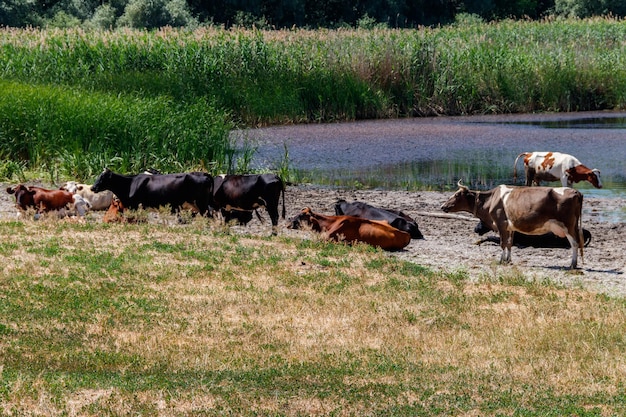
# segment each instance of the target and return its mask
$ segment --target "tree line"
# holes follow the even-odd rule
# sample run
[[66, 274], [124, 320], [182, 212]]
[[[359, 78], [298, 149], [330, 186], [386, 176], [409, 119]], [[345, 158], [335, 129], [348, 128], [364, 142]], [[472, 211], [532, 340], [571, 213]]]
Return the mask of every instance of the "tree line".
[[375, 27], [406, 28], [447, 24], [468, 16], [486, 21], [505, 19], [538, 19], [550, 16], [577, 17], [582, 18], [599, 15], [626, 16], [626, 1], [620, 0], [351, 0], [224, 0], [220, 1], [186, 0], [1, 0], [0, 5], [0, 26], [19, 27], [79, 27], [105, 29], [127, 27], [151, 29], [165, 26], [193, 28], [202, 25], [220, 25], [226, 27], [254, 27], [262, 29], [305, 28]]

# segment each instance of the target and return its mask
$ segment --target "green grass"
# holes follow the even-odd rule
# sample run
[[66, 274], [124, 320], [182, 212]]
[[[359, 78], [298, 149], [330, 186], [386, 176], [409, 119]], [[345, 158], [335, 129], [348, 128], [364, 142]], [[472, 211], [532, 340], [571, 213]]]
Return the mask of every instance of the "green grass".
[[[227, 141], [226, 134], [234, 125], [258, 125], [410, 116], [617, 109], [626, 107], [626, 47], [621, 40], [626, 36], [626, 23], [609, 17], [584, 20], [504, 21], [497, 23], [468, 22], [439, 28], [352, 30], [292, 30], [272, 31], [208, 28], [193, 31], [166, 29], [152, 32], [125, 30], [111, 32], [72, 30], [0, 29], [0, 146], [0, 157], [69, 175], [90, 178], [106, 164], [129, 172], [152, 166], [169, 171], [201, 167], [213, 172], [247, 169], [250, 156], [240, 158], [242, 150]], [[20, 165], [0, 168], [0, 174], [20, 176]]]
[[465, 273], [443, 274], [397, 259], [365, 245], [350, 246], [286, 237], [261, 238], [230, 234], [199, 218], [185, 226], [107, 225], [92, 221], [79, 226], [45, 219], [40, 221], [0, 222], [0, 242], [20, 241], [0, 248], [8, 262], [0, 272], [0, 351], [1, 365], [0, 404], [6, 414], [149, 415], [153, 414], [194, 415], [462, 415], [620, 415], [626, 412], [626, 388], [623, 383], [623, 359], [626, 355], [626, 304], [624, 300], [522, 279], [516, 274], [471, 282]]

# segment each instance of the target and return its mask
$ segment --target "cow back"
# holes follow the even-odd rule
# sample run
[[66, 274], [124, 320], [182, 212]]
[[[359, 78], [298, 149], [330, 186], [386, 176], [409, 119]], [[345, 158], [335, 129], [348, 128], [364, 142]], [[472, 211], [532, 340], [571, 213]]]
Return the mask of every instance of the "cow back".
[[566, 187], [514, 187], [500, 186], [502, 201], [507, 220], [514, 230], [529, 234], [540, 234], [545, 233], [544, 225], [552, 220], [560, 221], [567, 227], [578, 224], [581, 215], [583, 198], [581, 193], [574, 189]]
[[395, 228], [402, 231], [409, 233], [411, 238], [418, 239], [423, 239], [423, 236], [419, 229], [416, 221], [401, 211], [376, 207], [363, 202], [356, 201], [349, 203], [344, 200], [339, 200], [335, 205], [335, 211], [336, 215], [346, 215], [364, 218], [371, 220], [380, 220], [385, 221]]

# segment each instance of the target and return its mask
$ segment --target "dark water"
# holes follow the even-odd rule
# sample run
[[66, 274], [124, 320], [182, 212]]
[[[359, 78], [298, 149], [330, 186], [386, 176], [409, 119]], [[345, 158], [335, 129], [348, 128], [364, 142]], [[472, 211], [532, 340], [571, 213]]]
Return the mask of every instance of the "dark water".
[[532, 121], [520, 122], [512, 122], [510, 123], [544, 127], [545, 128], [592, 129], [626, 129], [626, 117], [612, 116], [610, 117], [583, 117], [579, 119], [563, 120]]
[[[320, 184], [351, 187], [420, 190], [454, 190], [460, 177], [471, 188], [486, 189], [501, 184], [513, 184], [514, 162], [519, 153], [531, 151], [556, 151], [574, 155], [587, 167], [600, 169], [604, 186], [602, 190], [593, 189], [588, 183], [579, 183], [574, 186], [596, 196], [625, 196], [626, 190], [626, 112], [595, 112], [528, 115], [423, 118], [314, 125], [283, 126], [239, 132], [240, 136], [256, 146], [255, 168], [276, 169], [285, 158], [285, 148], [289, 156], [289, 166], [299, 180]], [[518, 160], [516, 184], [523, 184], [524, 176], [522, 163]]]

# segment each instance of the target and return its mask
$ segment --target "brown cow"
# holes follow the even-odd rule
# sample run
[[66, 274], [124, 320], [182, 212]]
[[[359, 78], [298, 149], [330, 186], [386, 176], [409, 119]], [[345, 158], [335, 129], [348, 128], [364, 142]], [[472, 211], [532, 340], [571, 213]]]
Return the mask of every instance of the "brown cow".
[[124, 206], [118, 198], [113, 197], [111, 201], [110, 205], [108, 209], [105, 213], [103, 219], [103, 223], [113, 223], [120, 222], [120, 223], [125, 221], [123, 214], [124, 210]]
[[407, 246], [410, 242], [411, 237], [408, 232], [401, 231], [391, 226], [385, 221], [379, 221], [344, 215], [338, 216], [329, 216], [313, 213], [310, 208], [304, 208], [301, 213], [292, 219], [289, 228], [298, 229], [302, 222], [310, 225], [314, 231], [325, 233], [329, 239], [337, 241], [345, 241], [351, 243], [357, 241], [366, 243], [389, 251], [400, 250]]
[[583, 256], [583, 236], [581, 219], [583, 198], [582, 194], [577, 190], [565, 187], [554, 188], [548, 187], [514, 187], [502, 185], [488, 191], [471, 191], [459, 181], [459, 190], [446, 202], [441, 207], [444, 212], [453, 212], [466, 211], [477, 217], [486, 225], [499, 234], [502, 251], [500, 262], [510, 262], [511, 248], [513, 241], [513, 232], [519, 232], [530, 235], [538, 235], [551, 232], [560, 237], [567, 237], [572, 249], [572, 260], [569, 268], [576, 269], [578, 249]]
[[64, 190], [52, 189], [52, 190], [34, 186], [27, 186], [19, 184], [14, 187], [7, 188], [8, 194], [15, 194], [16, 200], [16, 204], [20, 210], [25, 210], [30, 207], [35, 208], [37, 212], [47, 212], [52, 210], [56, 210], [64, 208], [73, 203], [73, 198], [72, 194]]
[[105, 213], [103, 217], [103, 222], [108, 223], [127, 223], [131, 224], [144, 223], [147, 221], [147, 218], [136, 211], [132, 210], [127, 212], [125, 207], [119, 198], [113, 196], [111, 203], [108, 209]]

